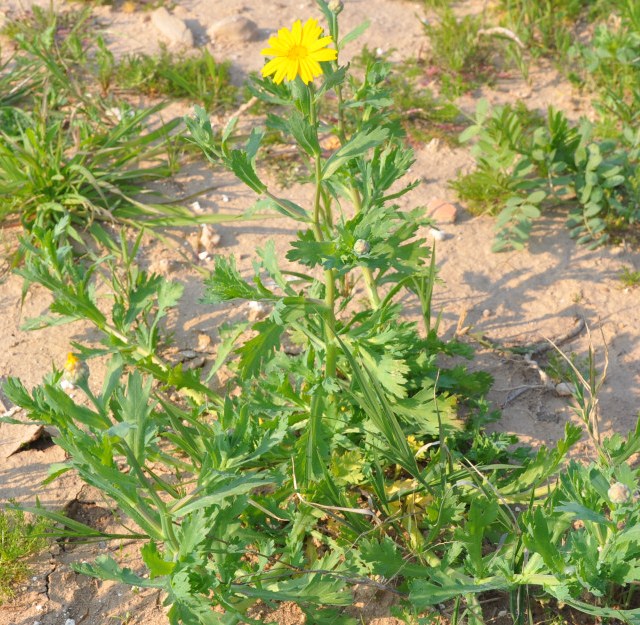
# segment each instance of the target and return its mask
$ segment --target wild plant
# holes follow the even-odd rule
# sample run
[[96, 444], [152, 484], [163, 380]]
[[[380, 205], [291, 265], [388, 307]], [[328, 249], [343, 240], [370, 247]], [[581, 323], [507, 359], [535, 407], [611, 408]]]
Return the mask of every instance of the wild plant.
[[[576, 573], [549, 568], [546, 555], [557, 546], [560, 534], [533, 523], [554, 505], [558, 470], [582, 431], [571, 423], [554, 449], [511, 451], [512, 437], [483, 433], [482, 425], [493, 416], [483, 397], [491, 380], [487, 373], [470, 373], [461, 365], [439, 367], [440, 356], [471, 357], [468, 345], [441, 340], [431, 306], [437, 275], [434, 252], [421, 237], [424, 211], [398, 206], [416, 184], [405, 179], [413, 159], [391, 114], [385, 83], [387, 64], [373, 59], [360, 79], [339, 63], [342, 49], [357, 33], [340, 36], [338, 20], [341, 4], [318, 1], [330, 35], [326, 37], [314, 19], [282, 29], [269, 40], [268, 61], [252, 91], [278, 108], [265, 121], [293, 141], [306, 165], [312, 197], [308, 205], [295, 202], [263, 176], [259, 158], [264, 132], [255, 126], [245, 141], [235, 135], [235, 118], [219, 133], [202, 108], [186, 121], [193, 140], [213, 164], [227, 167], [258, 196], [251, 210], [284, 215], [300, 228], [283, 261], [269, 242], [259, 249], [249, 276], [229, 257], [218, 256], [203, 288], [206, 304], [237, 307], [241, 302], [258, 301], [268, 311], [264, 319], [221, 328], [221, 344], [210, 375], [224, 367], [230, 375], [227, 389], [210, 390], [207, 379], [167, 363], [162, 353], [180, 304], [180, 286], [139, 270], [133, 261], [137, 247], [122, 243], [123, 266], [108, 258], [74, 260], [64, 236], [65, 225], [38, 234], [20, 274], [29, 282], [41, 283], [55, 295], [50, 315], [31, 322], [31, 327], [85, 319], [101, 332], [101, 346], [75, 345], [67, 363], [30, 392], [15, 378], [7, 383], [7, 394], [35, 420], [55, 426], [69, 460], [58, 471], [73, 469], [117, 504], [121, 529], [109, 535], [41, 508], [37, 512], [62, 524], [62, 535], [77, 534], [88, 540], [139, 538], [145, 573], [125, 568], [106, 554], [74, 568], [93, 576], [162, 590], [171, 623], [232, 623], [257, 621], [257, 604], [295, 601], [312, 622], [355, 622], [341, 607], [352, 604], [351, 587], [363, 585], [394, 594], [411, 611], [423, 613], [451, 599], [458, 614], [482, 623], [481, 592], [500, 590], [510, 594], [518, 623], [526, 612], [526, 589], [535, 588], [603, 616], [613, 608], [582, 604]], [[109, 357], [103, 384], [91, 380], [92, 358]], [[320, 149], [320, 136], [335, 136], [338, 146], [327, 155]], [[403, 316], [406, 301], [417, 304], [419, 324]], [[63, 378], [84, 393], [74, 400], [60, 387]], [[338, 103], [335, 116], [326, 116], [328, 98]], [[111, 308], [97, 296], [110, 293]], [[610, 474], [627, 484], [629, 475]]]
[[549, 109], [546, 120], [536, 122], [526, 111], [508, 106], [496, 107], [491, 113], [485, 100], [477, 108], [476, 123], [467, 128], [460, 136], [461, 141], [477, 140], [472, 149], [478, 164], [477, 171], [461, 177], [452, 184], [462, 199], [481, 209], [485, 207], [497, 214], [495, 251], [523, 248], [529, 236], [534, 222], [546, 207], [565, 207], [568, 213], [567, 225], [578, 242], [595, 246], [608, 241], [607, 225], [617, 219], [632, 224], [638, 217], [637, 187], [638, 133], [628, 127], [618, 141], [596, 139], [593, 125], [585, 120], [577, 127], [571, 126], [562, 112]]
[[[0, 195], [3, 199], [0, 218], [19, 220], [27, 232], [46, 229], [65, 223], [70, 237], [81, 243], [87, 231], [96, 241], [112, 250], [118, 250], [104, 224], [118, 224], [144, 228], [159, 225], [192, 223], [194, 218], [190, 211], [155, 194], [149, 188], [151, 182], [175, 173], [177, 165], [175, 140], [171, 137], [181, 123], [179, 119], [162, 121], [163, 103], [139, 110], [123, 101], [94, 99], [86, 82], [90, 74], [88, 47], [84, 35], [88, 25], [88, 10], [63, 15], [35, 8], [32, 21], [16, 22], [11, 31], [18, 44], [18, 51], [11, 61], [18, 70], [0, 76], [7, 88], [0, 107]], [[104, 52], [104, 44], [97, 47]]]

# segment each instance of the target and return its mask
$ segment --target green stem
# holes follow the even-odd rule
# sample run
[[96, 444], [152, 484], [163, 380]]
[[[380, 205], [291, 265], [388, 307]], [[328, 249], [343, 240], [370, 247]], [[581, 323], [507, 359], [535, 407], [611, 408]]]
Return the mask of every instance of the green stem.
[[[324, 335], [326, 348], [325, 374], [326, 378], [335, 377], [336, 373], [337, 350], [335, 342], [335, 275], [333, 270], [328, 269], [324, 271], [325, 283], [325, 302], [327, 309], [324, 321], [325, 329]], [[320, 221], [321, 216], [322, 184], [322, 165], [321, 156], [318, 152], [314, 159], [315, 191], [313, 209], [313, 229], [316, 240], [321, 243], [325, 240]], [[318, 122], [315, 99], [311, 86], [310, 91], [310, 123], [316, 134]]]
[[[375, 310], [380, 307], [381, 300], [377, 290], [375, 279], [370, 269], [364, 265], [360, 267], [363, 276], [371, 305]], [[339, 128], [338, 133], [339, 139], [343, 145], [346, 139], [344, 112], [342, 105], [342, 91], [338, 89]], [[356, 214], [360, 213], [362, 206], [360, 195], [358, 190], [352, 182], [350, 186], [350, 193], [352, 201]]]

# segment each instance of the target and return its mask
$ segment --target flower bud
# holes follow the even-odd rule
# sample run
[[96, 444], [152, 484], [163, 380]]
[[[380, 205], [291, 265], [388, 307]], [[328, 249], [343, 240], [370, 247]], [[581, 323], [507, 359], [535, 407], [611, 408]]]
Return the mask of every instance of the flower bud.
[[621, 504], [625, 503], [629, 500], [631, 496], [631, 492], [629, 488], [625, 485], [620, 482], [616, 482], [609, 488], [608, 492], [608, 496], [611, 502], [615, 504]]
[[89, 375], [89, 370], [87, 364], [79, 359], [75, 354], [69, 352], [64, 367], [63, 379], [67, 382], [74, 386], [88, 379]]
[[354, 244], [353, 248], [353, 252], [358, 256], [360, 256], [368, 254], [370, 250], [370, 245], [367, 240], [362, 239], [358, 239]]
[[344, 6], [343, 2], [340, 0], [331, 0], [328, 4], [328, 8], [335, 14], [337, 15], [343, 10]]

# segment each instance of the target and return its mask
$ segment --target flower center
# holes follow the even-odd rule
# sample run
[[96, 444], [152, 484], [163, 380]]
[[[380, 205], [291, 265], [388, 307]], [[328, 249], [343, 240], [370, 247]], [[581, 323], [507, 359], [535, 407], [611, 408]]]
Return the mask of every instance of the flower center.
[[292, 61], [299, 60], [308, 56], [308, 51], [306, 47], [299, 45], [295, 45], [288, 51], [287, 58]]

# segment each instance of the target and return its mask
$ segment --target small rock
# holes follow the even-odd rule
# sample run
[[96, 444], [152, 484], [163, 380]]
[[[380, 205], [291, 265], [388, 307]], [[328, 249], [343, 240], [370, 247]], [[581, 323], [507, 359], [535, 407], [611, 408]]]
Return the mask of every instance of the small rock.
[[166, 258], [161, 258], [154, 261], [150, 263], [149, 268], [149, 272], [152, 274], [167, 276], [171, 272], [172, 268], [172, 261]]
[[447, 234], [443, 231], [436, 228], [430, 228], [429, 231], [429, 235], [436, 241], [442, 241], [446, 239], [447, 238]]
[[209, 255], [213, 255], [221, 240], [220, 236], [210, 225], [204, 224], [202, 227], [200, 235], [200, 243], [201, 251], [205, 252]]
[[258, 29], [256, 23], [245, 17], [238, 15], [234, 15], [215, 22], [208, 27], [207, 34], [212, 41], [218, 43], [238, 43], [252, 41], [256, 40], [258, 36]]
[[198, 352], [207, 352], [211, 350], [212, 340], [210, 336], [204, 333], [199, 333], [197, 340], [197, 346], [196, 348]]
[[452, 204], [442, 199], [435, 199], [428, 202], [426, 209], [427, 216], [440, 223], [447, 223], [452, 224], [456, 222], [458, 209]]
[[76, 625], [76, 623], [74, 619], [68, 619], [65, 621], [65, 625]]
[[249, 301], [249, 312], [248, 316], [251, 321], [256, 321], [264, 318], [268, 315], [269, 311], [269, 307], [262, 302], [258, 301]]
[[484, 309], [482, 312], [482, 317], [485, 318], [485, 319], [490, 317], [491, 315], [491, 311], [488, 309]]
[[561, 382], [555, 385], [555, 390], [557, 395], [561, 397], [569, 397], [574, 395], [575, 389], [573, 385], [565, 382]]
[[202, 368], [205, 365], [206, 359], [204, 356], [197, 356], [197, 357], [185, 363], [184, 370], [193, 370], [198, 368]]
[[25, 424], [20, 424], [0, 423], [0, 457], [5, 459], [19, 451], [22, 447], [31, 443], [38, 439], [42, 435], [44, 428], [42, 425], [29, 423]]
[[151, 14], [151, 22], [156, 29], [173, 44], [190, 47], [194, 46], [194, 39], [193, 34], [186, 25], [183, 20], [169, 13], [164, 7], [160, 7]]
[[186, 7], [179, 5], [175, 5], [173, 8], [173, 14], [178, 17], [182, 19], [183, 19], [189, 16], [189, 12]]
[[197, 357], [197, 351], [190, 349], [186, 349], [179, 352], [177, 356], [178, 362], [184, 362], [188, 360], [191, 360]]

